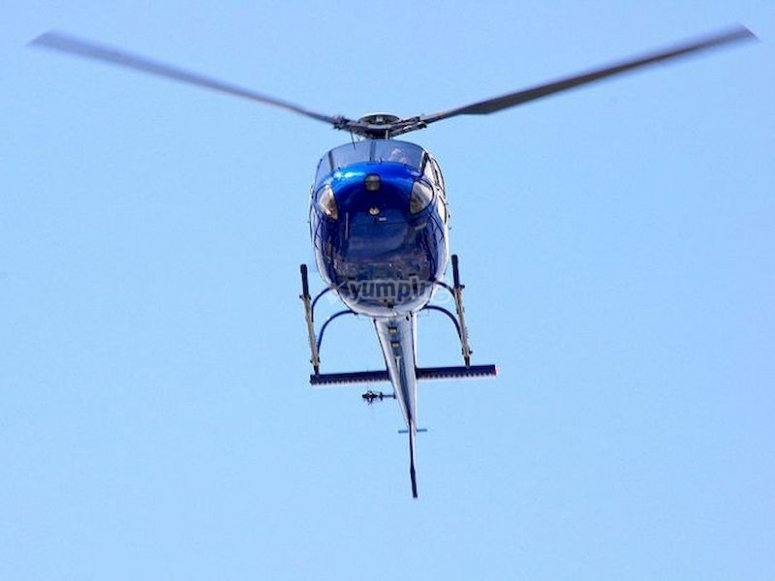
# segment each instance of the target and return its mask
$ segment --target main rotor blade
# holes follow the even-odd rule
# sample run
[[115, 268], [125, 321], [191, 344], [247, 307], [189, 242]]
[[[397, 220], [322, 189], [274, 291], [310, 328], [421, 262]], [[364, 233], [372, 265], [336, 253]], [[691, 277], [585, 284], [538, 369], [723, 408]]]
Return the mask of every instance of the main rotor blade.
[[420, 116], [420, 121], [426, 124], [461, 115], [480, 115], [493, 113], [583, 85], [639, 68], [731, 43], [746, 40], [752, 40], [757, 38], [752, 32], [743, 26], [739, 25], [726, 31], [675, 46], [675, 47], [634, 58], [566, 78], [467, 105], [446, 111]]
[[81, 57], [88, 58], [159, 76], [266, 104], [276, 106], [338, 127], [347, 120], [343, 117], [320, 114], [291, 103], [213, 79], [166, 64], [89, 41], [83, 40], [55, 31], [50, 31], [39, 36], [31, 41], [29, 45], [58, 51]]

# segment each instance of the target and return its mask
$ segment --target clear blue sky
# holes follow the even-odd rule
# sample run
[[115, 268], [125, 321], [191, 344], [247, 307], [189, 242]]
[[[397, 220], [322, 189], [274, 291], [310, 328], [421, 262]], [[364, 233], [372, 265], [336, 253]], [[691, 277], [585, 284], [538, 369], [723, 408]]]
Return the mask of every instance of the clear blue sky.
[[[775, 14], [769, 1], [683, 2], [478, 2], [126, 2], [10, 0], [0, 17], [0, 178], [0, 580], [430, 580], [775, 579], [775, 48]], [[452, 249], [460, 255], [475, 362], [499, 364], [497, 380], [422, 385], [419, 421], [430, 430], [418, 442], [419, 501], [410, 498], [403, 419], [393, 402], [366, 408], [356, 387], [315, 392], [307, 386], [308, 358], [297, 265], [311, 258], [306, 221], [307, 197], [317, 158], [348, 136], [282, 111], [80, 60], [23, 47], [28, 40], [52, 27], [124, 47], [330, 113], [355, 116], [381, 109], [407, 115], [465, 104], [736, 23], [748, 24], [763, 42], [660, 67], [485, 118], [457, 118], [411, 136], [436, 154], [445, 172], [453, 214]], [[373, 369], [381, 360], [369, 321], [353, 319], [331, 328], [322, 354], [324, 370]], [[457, 364], [460, 349], [445, 321], [425, 315], [420, 322], [420, 363]]]

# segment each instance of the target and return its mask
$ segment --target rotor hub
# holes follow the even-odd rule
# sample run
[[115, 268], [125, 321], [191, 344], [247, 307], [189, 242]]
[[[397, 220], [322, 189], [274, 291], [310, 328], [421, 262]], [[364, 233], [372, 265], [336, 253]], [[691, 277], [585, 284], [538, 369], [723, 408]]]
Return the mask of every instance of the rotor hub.
[[387, 126], [392, 125], [401, 120], [400, 116], [388, 113], [372, 113], [362, 116], [358, 121], [361, 123], [374, 126]]

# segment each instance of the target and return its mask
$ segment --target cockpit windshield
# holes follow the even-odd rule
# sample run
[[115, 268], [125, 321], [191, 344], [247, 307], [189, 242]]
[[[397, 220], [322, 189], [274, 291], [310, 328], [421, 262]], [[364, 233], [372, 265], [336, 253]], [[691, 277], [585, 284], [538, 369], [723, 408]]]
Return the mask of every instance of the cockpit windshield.
[[424, 150], [420, 147], [411, 143], [393, 140], [366, 140], [342, 145], [330, 151], [321, 161], [318, 173], [318, 178], [322, 177], [321, 174], [340, 169], [358, 162], [389, 162], [402, 163], [418, 169], [422, 167]]
[[330, 155], [332, 163], [334, 169], [340, 169], [354, 163], [360, 162], [369, 161], [371, 157], [372, 141], [361, 141], [343, 145], [331, 150]]

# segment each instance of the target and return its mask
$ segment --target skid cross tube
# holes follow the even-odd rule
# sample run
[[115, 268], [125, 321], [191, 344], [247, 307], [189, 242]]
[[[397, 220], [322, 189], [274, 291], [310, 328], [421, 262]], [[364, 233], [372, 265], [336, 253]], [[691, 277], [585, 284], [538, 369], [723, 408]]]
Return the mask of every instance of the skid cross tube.
[[325, 289], [318, 293], [318, 294], [312, 302], [311, 306], [312, 310], [313, 320], [314, 322], [314, 311], [317, 304], [320, 299], [329, 292], [333, 290], [333, 289], [334, 288], [330, 287]]
[[328, 325], [334, 320], [342, 316], [350, 314], [358, 316], [356, 313], [350, 309], [346, 309], [338, 312], [328, 318], [322, 326], [318, 335], [317, 339], [317, 343], [316, 347], [318, 352], [320, 351], [322, 344], [324, 333]]
[[446, 308], [435, 305], [426, 305], [422, 310], [431, 310], [440, 312], [447, 316], [451, 321], [454, 324], [458, 337], [462, 339], [462, 337], [459, 323], [453, 314], [448, 310]]

